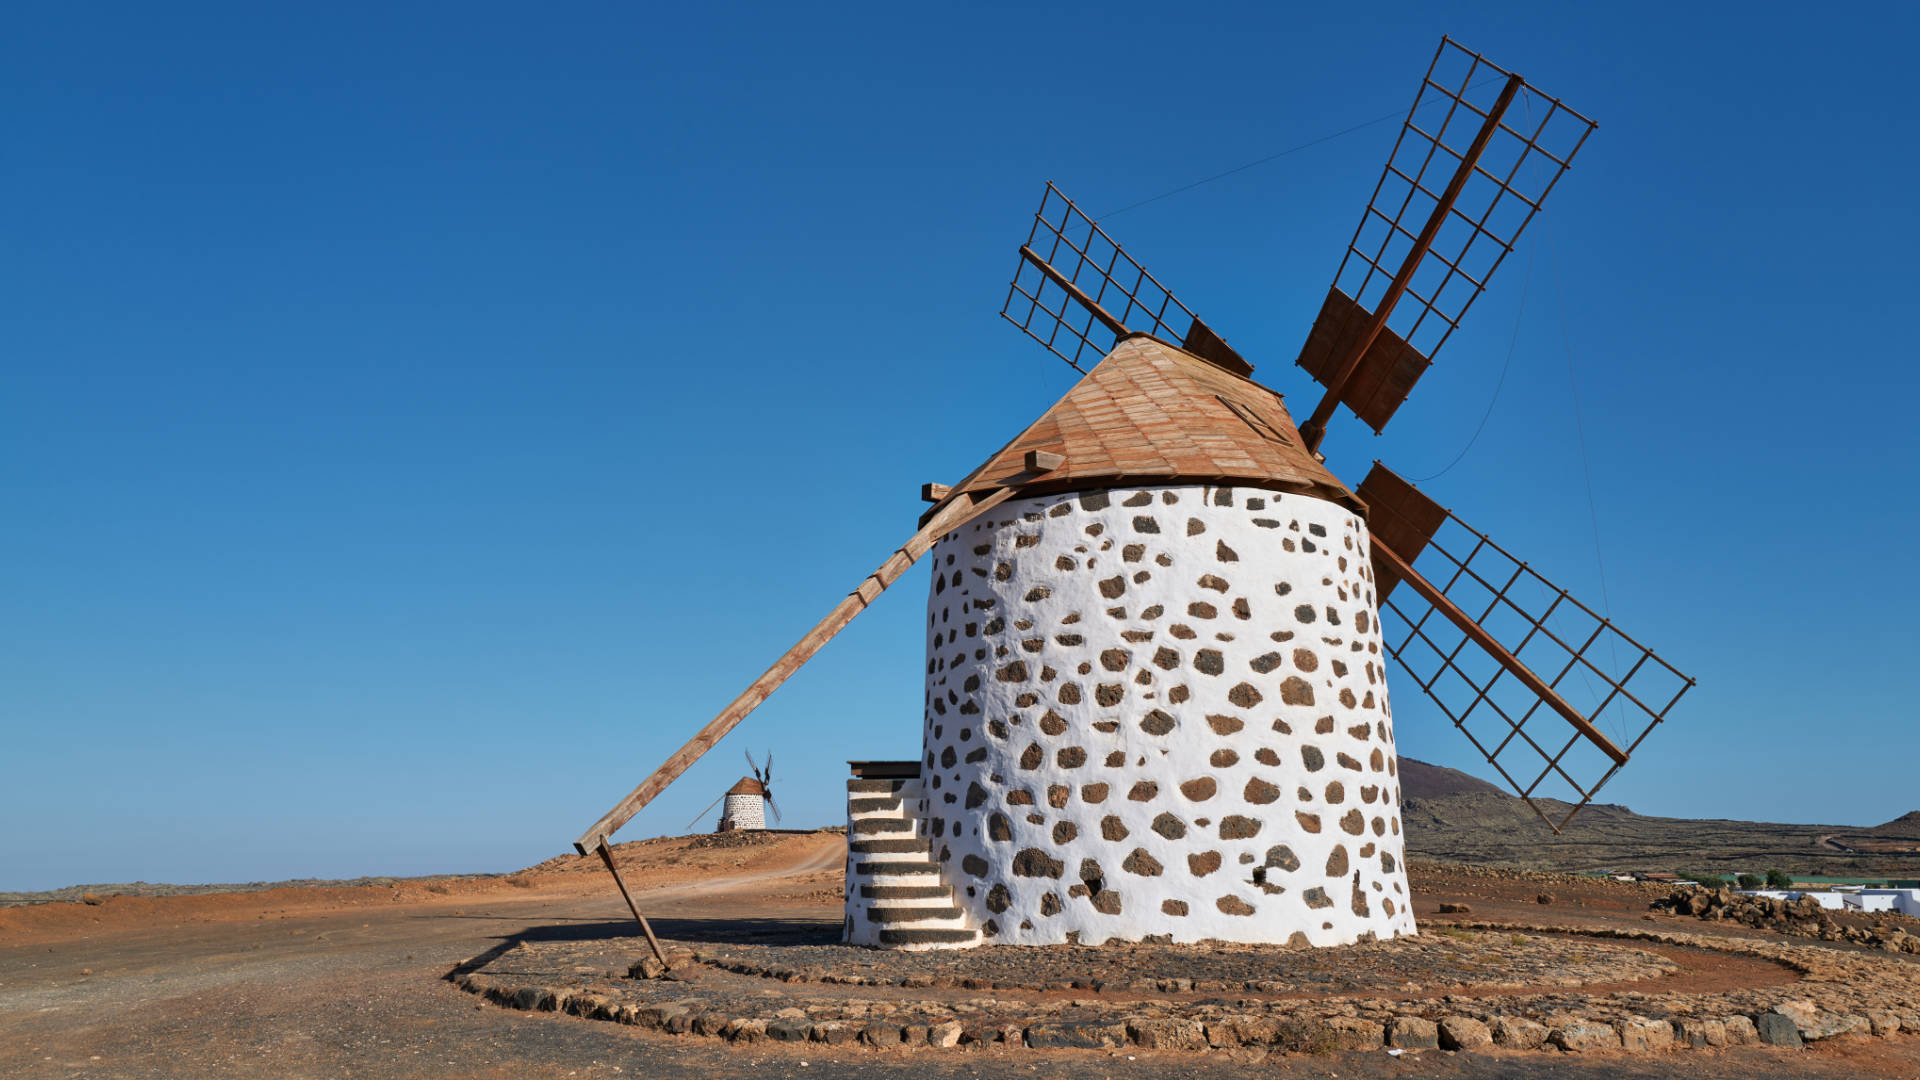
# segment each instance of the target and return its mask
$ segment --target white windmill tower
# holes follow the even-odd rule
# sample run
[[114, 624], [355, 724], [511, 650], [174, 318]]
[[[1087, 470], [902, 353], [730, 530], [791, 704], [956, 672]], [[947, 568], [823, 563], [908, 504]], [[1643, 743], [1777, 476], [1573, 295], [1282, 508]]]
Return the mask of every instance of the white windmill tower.
[[718, 799], [693, 819], [696, 823], [717, 805], [722, 807], [714, 832], [729, 832], [741, 830], [764, 830], [768, 827], [767, 816], [770, 811], [775, 824], [779, 821], [780, 815], [771, 790], [771, 751], [767, 753], [764, 763], [756, 764], [748, 751], [746, 755], [751, 775], [742, 777]]

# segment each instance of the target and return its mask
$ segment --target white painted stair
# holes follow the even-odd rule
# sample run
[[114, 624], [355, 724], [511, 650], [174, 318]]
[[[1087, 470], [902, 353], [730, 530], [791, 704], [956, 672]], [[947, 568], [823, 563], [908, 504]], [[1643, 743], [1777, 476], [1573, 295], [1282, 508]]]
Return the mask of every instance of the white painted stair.
[[917, 812], [922, 800], [921, 781], [917, 778], [853, 779], [848, 782], [848, 852], [846, 868], [844, 942], [851, 944], [911, 951], [969, 947], [980, 943], [979, 932], [957, 907], [953, 890], [943, 879], [927, 838], [919, 834]]

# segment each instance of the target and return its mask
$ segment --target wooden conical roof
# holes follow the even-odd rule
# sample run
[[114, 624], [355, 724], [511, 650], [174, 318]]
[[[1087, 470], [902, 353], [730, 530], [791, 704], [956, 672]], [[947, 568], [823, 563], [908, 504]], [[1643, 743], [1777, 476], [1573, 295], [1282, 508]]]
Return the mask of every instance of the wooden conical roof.
[[766, 788], [762, 782], [753, 778], [743, 777], [724, 794], [731, 795], [748, 795], [765, 797], [767, 793]]
[[[1103, 489], [1147, 483], [1222, 483], [1306, 494], [1345, 505], [1364, 515], [1364, 505], [1307, 450], [1278, 393], [1151, 336], [1135, 335], [1121, 342], [1042, 416], [952, 489], [947, 498], [1019, 483], [1030, 493]], [[1065, 463], [1043, 475], [1026, 472], [1025, 456], [1035, 450], [1063, 455]]]

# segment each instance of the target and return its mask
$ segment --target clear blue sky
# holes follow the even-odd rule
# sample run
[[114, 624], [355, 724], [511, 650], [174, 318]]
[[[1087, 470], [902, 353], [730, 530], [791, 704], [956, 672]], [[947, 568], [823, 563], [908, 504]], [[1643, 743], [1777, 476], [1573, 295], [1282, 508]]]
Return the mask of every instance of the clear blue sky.
[[[12, 11], [0, 50], [5, 250], [0, 286], [0, 889], [131, 879], [190, 881], [512, 869], [555, 853], [728, 700], [914, 528], [920, 482], [956, 479], [1061, 394], [1074, 376], [995, 315], [1045, 179], [1099, 213], [1405, 107], [1443, 31], [1523, 74], [1601, 122], [1549, 208], [1506, 388], [1478, 445], [1429, 490], [1557, 580], [1594, 599], [1600, 581], [1569, 392], [1568, 342], [1588, 437], [1607, 588], [1615, 617], [1701, 683], [1602, 797], [1646, 813], [1874, 824], [1920, 806], [1909, 549], [1914, 521], [1915, 130], [1910, 7], [1807, 15], [1802, 5], [1218, 6], [1156, 3], [1078, 9], [672, 5], [521, 8], [46, 5]], [[1394, 135], [1387, 122], [1110, 219], [1110, 229], [1305, 410], [1310, 384], [1290, 365]], [[918, 750], [924, 573], [916, 571], [621, 835], [674, 832], [741, 773], [741, 747], [772, 751], [789, 824], [841, 821], [845, 758], [910, 757]], [[1331, 463], [1355, 483], [1373, 456], [1420, 477], [1454, 457], [1484, 412], [1519, 311], [1526, 253], [1509, 263], [1385, 437], [1336, 427]], [[1471, 748], [1413, 691], [1394, 697], [1403, 753], [1485, 772]]]

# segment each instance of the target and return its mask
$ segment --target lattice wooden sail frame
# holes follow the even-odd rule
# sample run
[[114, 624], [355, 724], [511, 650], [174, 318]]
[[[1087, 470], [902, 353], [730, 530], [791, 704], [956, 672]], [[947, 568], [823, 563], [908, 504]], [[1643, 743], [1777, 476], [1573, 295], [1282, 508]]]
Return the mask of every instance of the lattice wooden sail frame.
[[[1378, 467], [1358, 493], [1373, 509], [1377, 603], [1401, 625], [1387, 638], [1388, 651], [1542, 819], [1557, 832], [1602, 789], [1694, 682], [1602, 616], [1388, 471], [1396, 497], [1376, 502], [1367, 489], [1384, 470]], [[1592, 120], [1447, 37], [1442, 39], [1338, 268], [1298, 364], [1329, 389], [1301, 432], [1316, 449], [1336, 402], [1380, 431], [1492, 279], [1596, 127]], [[1253, 368], [1049, 181], [1000, 314], [1079, 372], [1128, 335], [1149, 333], [1244, 376]], [[1555, 797], [1569, 805], [1556, 821], [1537, 800]]]
[[1102, 358], [1117, 340], [1131, 333], [1146, 333], [1183, 347], [1241, 375], [1253, 370], [1191, 311], [1049, 180], [1000, 314], [1053, 354], [1084, 374], [1083, 360]]
[[[1413, 489], [1381, 499], [1378, 466], [1359, 492], [1368, 502], [1375, 538], [1400, 547], [1397, 553], [1446, 598], [1630, 756], [1695, 683], [1661, 657], [1490, 539]], [[1625, 764], [1607, 756], [1469, 637], [1420, 592], [1383, 567], [1375, 553], [1376, 599], [1393, 622], [1382, 629], [1387, 650], [1528, 804], [1557, 833]], [[1559, 798], [1572, 805], [1556, 822], [1534, 799]]]
[[[1371, 346], [1343, 390], [1342, 401], [1375, 430], [1381, 430], [1516, 244], [1595, 127], [1593, 121], [1448, 38], [1443, 38], [1332, 281], [1326, 300], [1297, 363], [1325, 384], [1337, 377], [1343, 347], [1352, 344], [1383, 300], [1394, 300], [1381, 338]], [[1445, 205], [1443, 220], [1423, 251], [1419, 243], [1436, 208]], [[1416, 263], [1402, 295], [1393, 296], [1391, 286], [1410, 258]], [[1447, 200], [1453, 176], [1470, 157], [1473, 163], [1454, 199]], [[1482, 128], [1494, 114], [1499, 117], [1477, 155], [1474, 149]], [[1517, 95], [1505, 94], [1508, 82], [1518, 83]]]

